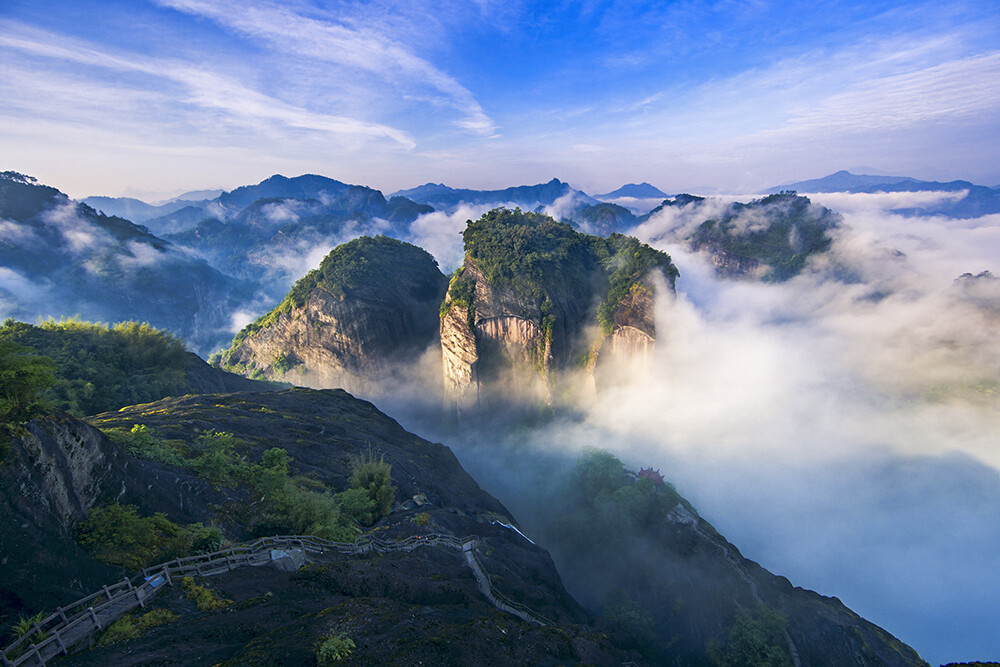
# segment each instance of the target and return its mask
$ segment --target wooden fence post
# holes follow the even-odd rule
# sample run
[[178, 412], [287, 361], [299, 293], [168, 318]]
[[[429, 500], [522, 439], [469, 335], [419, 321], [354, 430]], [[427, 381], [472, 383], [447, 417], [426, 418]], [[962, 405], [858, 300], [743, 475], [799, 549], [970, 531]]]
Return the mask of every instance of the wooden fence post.
[[98, 630], [102, 630], [103, 628], [99, 620], [96, 615], [92, 606], [87, 608], [89, 612], [92, 620], [94, 624]]

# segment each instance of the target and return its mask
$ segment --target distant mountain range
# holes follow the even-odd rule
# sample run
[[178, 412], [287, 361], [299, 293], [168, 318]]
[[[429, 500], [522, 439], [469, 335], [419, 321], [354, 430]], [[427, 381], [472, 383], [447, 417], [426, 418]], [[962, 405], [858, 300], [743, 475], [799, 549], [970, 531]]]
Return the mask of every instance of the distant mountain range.
[[545, 184], [517, 186], [499, 190], [483, 190], [457, 189], [441, 184], [428, 183], [409, 190], [396, 191], [392, 196], [405, 197], [419, 203], [430, 205], [438, 209], [453, 209], [461, 204], [484, 205], [492, 205], [515, 204], [529, 209], [552, 205], [561, 200], [576, 208], [598, 204], [597, 200], [583, 192], [575, 189], [560, 180], [554, 178]]
[[938, 202], [921, 206], [896, 209], [897, 213], [913, 216], [924, 215], [940, 215], [953, 218], [970, 218], [1000, 212], [1000, 192], [997, 188], [978, 185], [962, 180], [948, 182], [926, 181], [900, 176], [868, 175], [854, 174], [843, 170], [822, 178], [803, 181], [772, 187], [763, 192], [767, 194], [789, 191], [812, 193], [848, 192], [855, 193], [898, 192], [965, 192], [961, 197], [944, 199]]
[[78, 315], [91, 320], [118, 321], [128, 319], [145, 321], [183, 336], [197, 349], [210, 348], [228, 335], [230, 314], [244, 305], [253, 291], [243, 283], [219, 271], [204, 260], [125, 219], [100, 213], [84, 203], [75, 202], [55, 188], [39, 184], [32, 178], [12, 171], [0, 173], [0, 307], [6, 314], [28, 322], [41, 317]]

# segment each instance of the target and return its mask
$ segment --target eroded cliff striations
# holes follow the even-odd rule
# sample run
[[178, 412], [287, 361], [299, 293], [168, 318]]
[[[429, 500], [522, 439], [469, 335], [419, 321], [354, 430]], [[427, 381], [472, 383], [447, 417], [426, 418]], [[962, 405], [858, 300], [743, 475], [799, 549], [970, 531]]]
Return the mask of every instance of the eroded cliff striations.
[[519, 397], [552, 401], [561, 382], [577, 371], [596, 374], [598, 365], [607, 367], [649, 358], [655, 338], [653, 299], [657, 283], [672, 291], [677, 272], [668, 256], [621, 234], [603, 238], [585, 235], [544, 215], [496, 209], [469, 225], [464, 235], [467, 256], [463, 266], [452, 278], [442, 312], [440, 329], [446, 393], [461, 406], [496, 398], [506, 401]]
[[420, 248], [385, 237], [362, 238], [335, 248], [319, 267], [299, 281], [281, 304], [241, 332], [220, 359], [225, 368], [253, 376], [287, 381], [300, 385], [323, 387], [341, 386], [359, 392], [410, 364], [435, 341], [437, 333], [437, 311], [446, 290], [446, 280], [431, 256]]

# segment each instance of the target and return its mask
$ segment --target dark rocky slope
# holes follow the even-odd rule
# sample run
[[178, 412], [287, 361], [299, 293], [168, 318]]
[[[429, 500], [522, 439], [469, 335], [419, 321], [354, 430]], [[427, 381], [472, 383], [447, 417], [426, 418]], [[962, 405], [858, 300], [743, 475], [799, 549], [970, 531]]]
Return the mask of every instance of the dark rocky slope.
[[[333, 630], [353, 637], [358, 664], [420, 664], [421, 660], [449, 664], [565, 663], [620, 664], [626, 653], [589, 625], [594, 621], [564, 590], [549, 555], [507, 526], [512, 520], [507, 510], [464, 472], [449, 449], [415, 437], [372, 406], [341, 391], [294, 390], [180, 397], [92, 417], [95, 426], [126, 431], [140, 423], [165, 440], [194, 447], [199, 434], [222, 429], [247, 443], [239, 454], [251, 461], [261, 460], [264, 450], [279, 446], [287, 450], [294, 473], [316, 485], [344, 488], [354, 459], [373, 449], [392, 465], [392, 479], [400, 505], [373, 528], [381, 539], [397, 539], [436, 532], [480, 538], [478, 552], [496, 590], [557, 624], [546, 629], [499, 611], [478, 591], [475, 578], [459, 552], [429, 547], [407, 554], [338, 559], [288, 575], [249, 567], [205, 582], [240, 603], [226, 611], [198, 612], [174, 590], [155, 603], [182, 612], [181, 618], [130, 644], [66, 659], [66, 664], [146, 664], [146, 660], [179, 660], [184, 664], [307, 664], [314, 659], [317, 638]], [[256, 503], [245, 486], [214, 485], [184, 469], [130, 457], [96, 429], [70, 417], [54, 415], [33, 421], [28, 434], [14, 438], [13, 449], [0, 468], [0, 493], [6, 524], [0, 540], [4, 626], [27, 614], [65, 604], [125, 574], [93, 560], [73, 543], [74, 525], [94, 507], [113, 501], [138, 505], [143, 513], [162, 511], [175, 521], [216, 522], [236, 542], [251, 536], [239, 517]]]

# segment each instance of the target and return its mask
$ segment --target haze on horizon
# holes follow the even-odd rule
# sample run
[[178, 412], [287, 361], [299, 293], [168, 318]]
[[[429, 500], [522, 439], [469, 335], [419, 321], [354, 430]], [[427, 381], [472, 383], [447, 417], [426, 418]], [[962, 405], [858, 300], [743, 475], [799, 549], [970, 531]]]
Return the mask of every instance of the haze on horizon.
[[151, 198], [202, 188], [231, 188], [277, 174], [317, 173], [390, 191], [434, 180], [457, 187], [496, 188], [559, 177], [588, 192], [606, 192], [628, 181], [648, 181], [668, 191], [711, 189], [744, 193], [861, 165], [918, 178], [999, 184], [1000, 112], [1000, 66], [1000, 9], [979, 1], [806, 3], [748, 2], [499, 2], [494, 0], [337, 3], [317, 1], [153, 0], [138, 2], [83, 0], [8, 0], [0, 10], [0, 155], [4, 169], [22, 170], [75, 196], [123, 194]]

